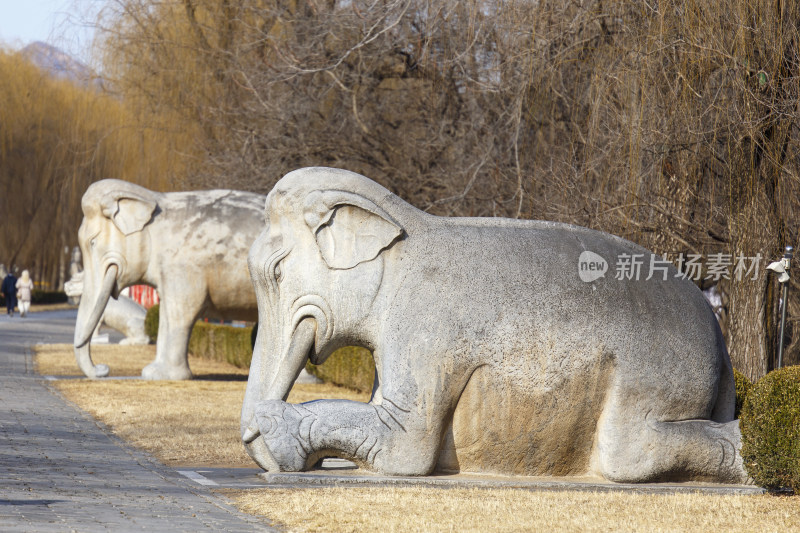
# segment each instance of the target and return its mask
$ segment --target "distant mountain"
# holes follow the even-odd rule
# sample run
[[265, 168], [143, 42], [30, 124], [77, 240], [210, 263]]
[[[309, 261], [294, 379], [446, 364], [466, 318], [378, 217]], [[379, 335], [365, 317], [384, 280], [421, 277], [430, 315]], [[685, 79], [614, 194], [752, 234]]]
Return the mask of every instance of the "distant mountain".
[[37, 41], [28, 45], [19, 52], [29, 60], [29, 61], [44, 71], [59, 79], [66, 79], [84, 86], [102, 87], [102, 79], [95, 75], [89, 67], [58, 48], [43, 42]]

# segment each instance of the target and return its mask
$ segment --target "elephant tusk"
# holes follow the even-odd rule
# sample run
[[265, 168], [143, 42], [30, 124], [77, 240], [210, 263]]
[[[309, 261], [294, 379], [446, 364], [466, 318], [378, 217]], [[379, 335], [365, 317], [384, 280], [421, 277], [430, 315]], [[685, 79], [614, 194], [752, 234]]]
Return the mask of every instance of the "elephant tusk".
[[[242, 433], [242, 439], [246, 444], [253, 441], [260, 434], [255, 417], [255, 408], [260, 400], [279, 400], [286, 401], [295, 381], [304, 367], [308, 357], [309, 351], [313, 348], [316, 330], [316, 322], [312, 317], [307, 317], [300, 322], [293, 335], [289, 348], [280, 363], [280, 367], [267, 387], [266, 392], [262, 394], [259, 400], [255, 400], [251, 405], [250, 417]], [[247, 408], [247, 397], [243, 409]]]
[[[316, 320], [310, 315], [301, 320], [294, 329], [290, 343], [277, 365], [277, 370], [271, 372], [271, 380], [266, 383], [258, 382], [258, 391], [254, 392], [249, 382], [242, 410], [242, 440], [247, 453], [264, 469], [271, 472], [279, 471], [279, 467], [263, 438], [259, 438], [261, 434], [256, 421], [256, 411], [259, 402], [265, 400], [286, 400], [294, 382], [302, 370], [309, 356], [309, 352], [313, 349], [317, 330]], [[267, 355], [254, 353], [255, 362]], [[255, 376], [253, 366], [251, 365], [251, 381]], [[262, 389], [263, 384], [267, 386]]]
[[[94, 307], [90, 315], [82, 324], [78, 324], [75, 333], [74, 346], [79, 349], [89, 342], [94, 331], [101, 318], [113, 290], [118, 270], [117, 264], [111, 264], [107, 269]], [[83, 326], [82, 331], [77, 328]]]
[[290, 344], [280, 363], [279, 370], [275, 375], [262, 399], [266, 400], [275, 399], [286, 400], [295, 381], [304, 367], [310, 352], [314, 346], [317, 328], [316, 320], [312, 317], [305, 317], [297, 325], [293, 333]]

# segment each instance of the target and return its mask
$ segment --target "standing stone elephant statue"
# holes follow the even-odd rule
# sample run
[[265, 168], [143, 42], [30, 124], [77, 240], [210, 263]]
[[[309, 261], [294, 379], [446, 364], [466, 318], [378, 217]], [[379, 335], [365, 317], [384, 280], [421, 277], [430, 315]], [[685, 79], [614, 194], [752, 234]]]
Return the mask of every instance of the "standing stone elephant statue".
[[[445, 218], [422, 213], [373, 181], [348, 171], [307, 167], [284, 176], [267, 196], [266, 225], [249, 252], [249, 266], [259, 305], [260, 324], [241, 416], [241, 436], [248, 452], [261, 467], [270, 471], [302, 471], [323, 457], [339, 456], [388, 475], [427, 475], [435, 470], [525, 475], [597, 475], [616, 482], [667, 480], [744, 481], [738, 424], [734, 419], [735, 390], [730, 360], [715, 316], [700, 291], [663, 259], [630, 242], [605, 233], [559, 223], [491, 218]], [[371, 349], [376, 364], [376, 381], [370, 403], [334, 399], [292, 405], [285, 401], [293, 382], [307, 360], [320, 365], [337, 347], [357, 345]], [[615, 264], [642, 264], [641, 276], [614, 275]]]
[[257, 306], [247, 267], [247, 251], [263, 226], [264, 196], [240, 191], [222, 190], [167, 193], [158, 193], [128, 182], [109, 179], [92, 184], [82, 198], [83, 220], [79, 230], [79, 243], [83, 257], [83, 292], [80, 302], [74, 337], [74, 349], [77, 363], [86, 376], [93, 378], [106, 376], [109, 370], [106, 365], [93, 365], [89, 342], [110, 297], [116, 298], [124, 287], [142, 283], [157, 289], [161, 301], [156, 359], [142, 370], [144, 379], [190, 379], [192, 375], [187, 360], [188, 341], [193, 324], [199, 316], [235, 320], [256, 320]]

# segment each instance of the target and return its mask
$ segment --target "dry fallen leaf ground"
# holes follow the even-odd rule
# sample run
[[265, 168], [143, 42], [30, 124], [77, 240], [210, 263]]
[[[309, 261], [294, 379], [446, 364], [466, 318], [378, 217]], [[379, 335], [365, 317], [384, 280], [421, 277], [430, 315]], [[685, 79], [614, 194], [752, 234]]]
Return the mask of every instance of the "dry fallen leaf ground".
[[[694, 531], [767, 532], [800, 530], [800, 497], [750, 496], [726, 496], [697, 494], [647, 495], [628, 493], [541, 492], [506, 489], [447, 489], [424, 487], [380, 488], [335, 488], [227, 490], [221, 491], [245, 512], [260, 515], [287, 530], [300, 532], [487, 531]], [[239, 413], [246, 383], [246, 372], [227, 364], [193, 358], [189, 359], [196, 381], [149, 382], [138, 380], [61, 380], [53, 384], [65, 397], [98, 418], [122, 438], [172, 466], [254, 466], [239, 442]], [[139, 375], [141, 368], [154, 358], [155, 346], [133, 347], [102, 345], [93, 347], [93, 360], [109, 364], [113, 375]], [[81, 375], [74, 363], [71, 345], [38, 345], [36, 365], [40, 375]], [[301, 402], [319, 398], [338, 398], [367, 401], [367, 395], [329, 385], [295, 386], [288, 401]]]

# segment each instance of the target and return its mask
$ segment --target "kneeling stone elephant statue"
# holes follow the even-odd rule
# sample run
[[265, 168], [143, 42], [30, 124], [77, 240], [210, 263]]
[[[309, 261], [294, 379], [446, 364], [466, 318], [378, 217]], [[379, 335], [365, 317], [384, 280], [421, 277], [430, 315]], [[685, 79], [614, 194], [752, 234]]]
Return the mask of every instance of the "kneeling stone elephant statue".
[[78, 236], [83, 258], [83, 292], [80, 302], [74, 337], [74, 349], [77, 363], [86, 376], [93, 378], [108, 375], [108, 366], [92, 364], [89, 342], [111, 296], [117, 297], [122, 288], [141, 283], [151, 285], [158, 291], [161, 302], [156, 359], [142, 370], [144, 379], [190, 379], [192, 375], [187, 360], [188, 341], [194, 323], [199, 316], [235, 320], [256, 320], [257, 306], [246, 263], [247, 251], [263, 227], [264, 196], [245, 192], [226, 190], [160, 193], [120, 180], [107, 179], [92, 184], [82, 198], [83, 219]]
[[[659, 257], [622, 238], [580, 227], [548, 222], [482, 218], [443, 218], [422, 213], [370, 179], [341, 169], [307, 168], [283, 176], [267, 198], [267, 224], [250, 250], [249, 265], [258, 300], [260, 324], [242, 411], [241, 432], [247, 451], [262, 468], [272, 471], [300, 471], [311, 467], [321, 457], [340, 456], [387, 475], [425, 475], [438, 470], [525, 475], [597, 475], [616, 482], [675, 480], [744, 481], [738, 424], [734, 419], [735, 390], [730, 361], [715, 316], [699, 290]], [[329, 399], [294, 405], [285, 402], [293, 381], [308, 360], [319, 365], [337, 348], [356, 344], [372, 350], [376, 365], [376, 382], [370, 403]], [[603, 275], [602, 267], [627, 257], [658, 265], [652, 278]], [[594, 275], [581, 275], [581, 268], [595, 268]]]

